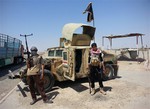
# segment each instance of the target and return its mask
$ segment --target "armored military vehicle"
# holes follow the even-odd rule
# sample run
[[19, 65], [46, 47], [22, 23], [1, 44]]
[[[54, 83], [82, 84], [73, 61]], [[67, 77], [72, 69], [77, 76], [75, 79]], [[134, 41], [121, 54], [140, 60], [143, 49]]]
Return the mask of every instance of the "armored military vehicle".
[[[78, 78], [83, 78], [88, 76], [88, 69], [87, 71], [88, 65], [89, 53], [91, 41], [93, 40], [95, 31], [96, 28], [85, 24], [81, 24], [69, 23], [64, 26], [62, 32], [62, 36], [60, 39], [60, 46], [58, 47], [48, 48], [43, 57], [45, 60], [45, 83], [45, 87], [44, 85], [46, 91], [50, 90], [54, 84], [54, 82], [55, 80], [60, 81], [70, 80], [74, 81]], [[111, 54], [109, 54], [103, 51], [104, 57], [104, 64], [105, 62], [106, 71], [104, 74], [104, 79], [111, 79], [112, 77], [117, 75], [117, 59], [115, 55]], [[81, 33], [75, 33], [77, 32], [83, 32]]]

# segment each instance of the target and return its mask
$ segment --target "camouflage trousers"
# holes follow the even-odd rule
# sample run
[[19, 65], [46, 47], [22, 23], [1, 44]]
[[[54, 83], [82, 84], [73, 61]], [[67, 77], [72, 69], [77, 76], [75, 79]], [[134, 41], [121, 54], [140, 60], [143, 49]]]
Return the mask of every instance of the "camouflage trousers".
[[44, 81], [40, 79], [40, 75], [31, 75], [27, 77], [28, 82], [29, 86], [32, 99], [35, 100], [37, 99], [36, 96], [35, 92], [36, 94], [36, 87], [41, 96], [44, 102], [45, 101], [47, 100], [47, 97], [44, 90]]

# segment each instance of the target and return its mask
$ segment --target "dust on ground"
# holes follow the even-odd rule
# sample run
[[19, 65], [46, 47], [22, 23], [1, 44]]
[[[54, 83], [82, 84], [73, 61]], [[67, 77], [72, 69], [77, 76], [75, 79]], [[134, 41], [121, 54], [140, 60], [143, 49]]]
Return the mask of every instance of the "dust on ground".
[[106, 81], [104, 81], [104, 86], [105, 86], [104, 90], [108, 93], [105, 95], [100, 94], [98, 87], [98, 83], [94, 84], [96, 85], [96, 94], [92, 96], [89, 94], [88, 83], [87, 78], [83, 79], [80, 79], [75, 82], [67, 81], [59, 83], [56, 84], [51, 91], [46, 95], [55, 102], [52, 104], [44, 104], [39, 95], [39, 101], [35, 104], [32, 106], [30, 105], [31, 97], [29, 92], [28, 87], [21, 84], [21, 86], [24, 90], [27, 96], [28, 97], [23, 97], [21, 93], [17, 87], [12, 94], [1, 104], [0, 105], [0, 109], [5, 109], [3, 108], [12, 109], [42, 109], [46, 109], [50, 108], [55, 109], [79, 109], [77, 108], [84, 109], [149, 109], [150, 107], [150, 99], [149, 101], [150, 95], [150, 71], [145, 69], [143, 65], [145, 65], [142, 63], [140, 64], [136, 62], [126, 61], [120, 61], [118, 62], [119, 66], [118, 76], [114, 79]]

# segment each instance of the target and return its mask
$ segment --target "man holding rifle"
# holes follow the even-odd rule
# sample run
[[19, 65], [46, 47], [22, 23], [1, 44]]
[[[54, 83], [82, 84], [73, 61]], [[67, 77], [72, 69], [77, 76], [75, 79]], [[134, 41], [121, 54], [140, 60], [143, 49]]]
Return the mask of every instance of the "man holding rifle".
[[[44, 103], [53, 103], [53, 101], [49, 100], [48, 99], [45, 93], [44, 88], [44, 61], [41, 55], [40, 57], [37, 53], [38, 49], [37, 48], [33, 46], [30, 50], [31, 50], [31, 57], [30, 55], [29, 48], [28, 50], [27, 36], [31, 36], [34, 34], [25, 35], [21, 35], [21, 34], [19, 35], [25, 37], [25, 41], [27, 53], [27, 62], [26, 60], [27, 68], [27, 80], [29, 85], [31, 96], [33, 101], [29, 103], [31, 104], [29, 105], [32, 105], [36, 103], [37, 101], [36, 95], [35, 92], [35, 84], [36, 86], [38, 90], [38, 91], [42, 97]], [[39, 71], [42, 69], [42, 72]]]
[[[28, 67], [27, 73], [27, 77], [30, 90], [31, 96], [33, 101], [29, 103], [31, 104], [29, 105], [32, 105], [37, 102], [36, 93], [35, 95], [35, 90], [34, 86], [36, 85], [37, 88], [42, 98], [44, 103], [53, 103], [50, 99], [49, 101], [44, 91], [44, 61], [41, 55], [40, 57], [37, 53], [38, 49], [35, 47], [33, 47], [29, 50], [31, 50], [31, 55], [27, 60], [27, 69]], [[40, 74], [40, 70], [42, 69], [42, 71]]]

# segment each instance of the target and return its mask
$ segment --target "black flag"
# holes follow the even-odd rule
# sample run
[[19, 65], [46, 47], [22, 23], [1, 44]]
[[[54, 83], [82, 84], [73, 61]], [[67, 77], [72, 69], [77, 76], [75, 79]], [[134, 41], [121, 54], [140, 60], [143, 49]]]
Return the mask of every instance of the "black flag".
[[92, 3], [89, 3], [89, 4], [86, 9], [83, 13], [84, 15], [87, 11], [88, 12], [87, 21], [88, 22], [92, 22], [90, 21], [94, 20], [94, 16], [92, 7]]

